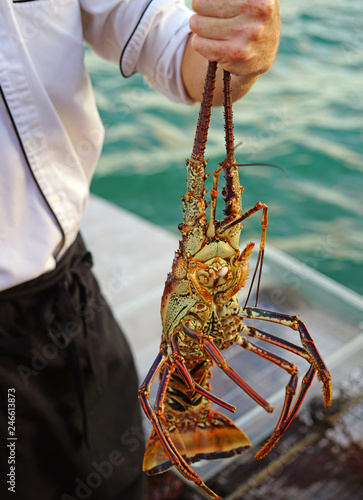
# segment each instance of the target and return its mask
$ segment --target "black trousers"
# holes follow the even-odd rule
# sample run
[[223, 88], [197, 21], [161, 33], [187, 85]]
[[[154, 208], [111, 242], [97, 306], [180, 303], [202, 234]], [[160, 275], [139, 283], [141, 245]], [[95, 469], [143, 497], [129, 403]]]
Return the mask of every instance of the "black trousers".
[[0, 293], [0, 498], [27, 500], [143, 500], [143, 479], [141, 468], [144, 445], [140, 411], [137, 396], [138, 382], [133, 360], [129, 347], [108, 306], [91, 271], [92, 259], [79, 236], [55, 270], [32, 281]]

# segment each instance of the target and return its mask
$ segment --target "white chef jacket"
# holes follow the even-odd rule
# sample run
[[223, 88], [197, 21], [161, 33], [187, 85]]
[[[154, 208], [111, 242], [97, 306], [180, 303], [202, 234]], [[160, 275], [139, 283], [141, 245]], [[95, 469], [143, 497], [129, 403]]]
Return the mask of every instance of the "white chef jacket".
[[89, 184], [102, 148], [104, 132], [97, 110], [89, 78], [84, 66], [84, 41], [102, 57], [119, 64], [122, 74], [127, 77], [136, 72], [142, 73], [150, 85], [177, 102], [189, 102], [183, 84], [180, 71], [182, 58], [189, 31], [188, 21], [191, 13], [180, 0], [1, 0], [0, 5], [0, 291], [24, 282], [53, 269], [59, 259], [73, 242], [79, 230], [81, 217], [89, 194]]

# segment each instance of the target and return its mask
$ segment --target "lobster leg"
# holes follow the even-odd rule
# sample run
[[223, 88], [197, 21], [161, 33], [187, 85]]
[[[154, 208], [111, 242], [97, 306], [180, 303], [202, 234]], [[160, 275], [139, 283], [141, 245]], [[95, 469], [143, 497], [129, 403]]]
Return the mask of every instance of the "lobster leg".
[[269, 413], [273, 412], [273, 407], [253, 390], [228, 364], [214, 343], [208, 338], [184, 325], [183, 330], [185, 334], [194, 340], [200, 343], [202, 347], [208, 355], [226, 374], [230, 378], [250, 396], [254, 400]]
[[166, 358], [161, 349], [155, 360], [143, 382], [139, 389], [139, 398], [144, 409], [145, 413], [148, 413], [146, 406], [149, 405], [148, 399], [149, 397], [150, 389], [154, 381], [156, 376], [159, 372], [165, 362]]
[[300, 320], [298, 316], [294, 316], [283, 313], [276, 312], [253, 307], [247, 307], [243, 308], [238, 305], [234, 306], [224, 306], [223, 316], [227, 317], [233, 315], [239, 316], [242, 320], [246, 318], [251, 319], [257, 319], [281, 324], [299, 332], [300, 338], [303, 348], [302, 349], [288, 342], [273, 336], [264, 332], [258, 333], [260, 331], [253, 327], [250, 327], [249, 332], [257, 332], [257, 334], [253, 335], [297, 354], [306, 359], [316, 370], [318, 374], [318, 378], [322, 381], [324, 398], [326, 407], [329, 407], [332, 401], [332, 393], [331, 376], [305, 324]]
[[263, 458], [275, 445], [283, 434], [287, 429], [295, 417], [304, 399], [307, 392], [310, 387], [316, 372], [315, 366], [310, 366], [302, 381], [301, 388], [296, 401], [292, 410], [284, 420], [283, 417], [286, 412], [284, 407], [280, 418], [270, 438], [260, 450], [256, 453], [255, 458], [258, 459]]
[[[223, 223], [222, 226], [221, 232], [227, 231], [229, 229], [235, 225], [243, 221], [258, 211], [262, 209], [263, 209], [263, 216], [261, 224], [261, 226], [264, 231], [264, 235], [265, 237], [267, 226], [267, 215], [268, 207], [267, 205], [260, 202], [259, 201], [256, 205], [237, 218], [225, 225]], [[263, 242], [265, 242], [265, 238], [263, 238]]]
[[258, 211], [263, 209], [261, 223], [262, 233], [260, 243], [259, 251], [257, 261], [251, 283], [245, 303], [245, 307], [250, 297], [252, 289], [258, 269], [259, 269], [258, 285], [257, 289], [255, 305], [257, 306], [258, 301], [259, 283], [260, 285], [263, 263], [264, 255], [266, 238], [266, 234], [268, 225], [268, 206], [260, 202], [259, 201], [256, 205], [234, 220], [224, 225], [222, 223], [221, 232], [222, 233], [239, 224], [252, 215]]
[[291, 398], [295, 395], [298, 378], [298, 370], [295, 363], [291, 363], [291, 362], [261, 347], [256, 345], [251, 342], [245, 337], [240, 336], [235, 342], [242, 347], [279, 366], [290, 374], [291, 376], [290, 380], [287, 386], [287, 393], [291, 394]]
[[[160, 351], [139, 390], [139, 397], [143, 409], [146, 415], [151, 422], [160, 440], [172, 463], [175, 464], [178, 460], [177, 458], [179, 453], [169, 436], [168, 432], [160, 422], [161, 407], [163, 404], [167, 387], [167, 378], [169, 381], [172, 374], [172, 371], [166, 362], [166, 358], [162, 351]], [[149, 399], [150, 390], [156, 376], [164, 365], [164, 369], [162, 379], [159, 385], [154, 410], [151, 405]], [[181, 461], [185, 463], [186, 468], [190, 468], [189, 467], [180, 455]]]
[[306, 351], [302, 348], [288, 341], [282, 339], [278, 337], [264, 331], [253, 326], [247, 326], [242, 323], [240, 325], [240, 331], [251, 337], [260, 339], [277, 346], [289, 351], [308, 360], [309, 360], [309, 356]]
[[178, 338], [177, 334], [175, 332], [171, 338], [171, 343], [173, 351], [174, 361], [176, 369], [186, 385], [211, 401], [228, 410], [234, 413], [236, 409], [236, 407], [219, 398], [193, 380], [193, 379], [187, 368], [184, 363], [184, 359], [180, 353], [179, 347], [177, 342]]
[[[290, 423], [295, 415], [298, 407], [292, 411], [289, 416], [289, 413], [292, 402], [295, 395], [298, 381], [298, 371], [295, 363], [292, 363], [287, 360], [268, 351], [254, 344], [244, 337], [240, 336], [235, 342], [242, 347], [279, 366], [288, 372], [291, 376], [290, 380], [287, 384], [285, 398], [282, 410], [273, 435], [275, 435], [274, 440], [268, 440], [272, 442], [271, 446], [262, 453], [263, 449], [258, 452], [256, 458], [262, 458], [276, 443], [283, 433], [287, 428], [286, 422]], [[299, 394], [298, 400], [302, 401], [300, 392]], [[305, 389], [304, 394], [307, 393]]]
[[[317, 349], [313, 340], [304, 323], [296, 316], [255, 308], [242, 308], [239, 306], [230, 307], [230, 312], [238, 314], [242, 319], [247, 318], [259, 319], [278, 323], [298, 331], [303, 347], [303, 349], [287, 341], [278, 338], [270, 334], [251, 326], [247, 326], [242, 323], [240, 325], [240, 331], [250, 336], [258, 338], [287, 350], [306, 359], [311, 365], [303, 379], [300, 390], [291, 412], [290, 409], [295, 392], [294, 385], [296, 383], [291, 380], [286, 389], [286, 394], [283, 408], [279, 420], [273, 433], [268, 441], [256, 455], [256, 458], [261, 458], [267, 454], [277, 442], [293, 420], [317, 371], [319, 379], [323, 382], [323, 391], [326, 407], [330, 406], [332, 398], [331, 376]], [[277, 360], [269, 357], [264, 350], [258, 348], [253, 351], [262, 357], [278, 364]], [[241, 340], [236, 342], [243, 347], [249, 348], [249, 343], [240, 337]]]
[[[252, 326], [247, 326], [241, 323], [242, 332], [250, 336], [261, 339], [274, 345], [278, 346], [304, 358], [309, 361], [309, 357], [304, 349], [297, 346], [287, 341], [281, 339], [263, 331]], [[298, 373], [296, 370], [296, 381], [290, 380], [289, 384], [286, 387], [286, 392], [284, 404], [277, 427], [287, 418], [292, 402], [296, 392], [296, 387], [298, 379]], [[254, 351], [259, 355], [270, 361], [275, 362], [274, 360], [267, 357], [262, 354], [262, 349], [258, 347], [259, 351]], [[237, 344], [241, 345], [245, 343], [247, 339], [241, 337], [241, 342], [237, 342]], [[287, 361], [283, 361], [285, 363], [292, 364]]]
[[[318, 374], [318, 378], [323, 382], [323, 391], [326, 407], [329, 407], [332, 401], [332, 393], [331, 376], [305, 324], [300, 320], [298, 316], [292, 316], [287, 314], [256, 308], [247, 307], [245, 308], [240, 308], [240, 310], [237, 314], [244, 318], [253, 318], [282, 324], [298, 331], [300, 336], [300, 339], [306, 354], [304, 357], [313, 365]], [[286, 344], [286, 349], [289, 350]], [[279, 341], [284, 344], [282, 340]]]
[[[165, 396], [170, 379], [175, 368], [172, 364], [165, 360], [165, 356], [160, 352], [141, 387], [139, 391], [139, 397], [141, 401], [142, 407], [146, 415], [151, 422], [157, 435], [171, 462], [184, 477], [192, 481], [205, 491], [212, 499], [221, 499], [218, 495], [208, 488], [202, 480], [199, 475], [194, 472], [179, 452], [172, 440], [168, 431], [163, 424], [161, 420], [163, 411]], [[149, 400], [149, 394], [152, 382], [164, 364], [164, 369], [159, 386], [154, 409], [151, 406]]]

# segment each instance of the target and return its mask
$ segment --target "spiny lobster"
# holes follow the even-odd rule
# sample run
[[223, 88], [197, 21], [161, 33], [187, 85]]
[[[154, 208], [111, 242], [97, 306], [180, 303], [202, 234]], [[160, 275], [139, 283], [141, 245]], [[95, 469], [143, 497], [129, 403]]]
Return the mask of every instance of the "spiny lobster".
[[[139, 391], [139, 396], [143, 409], [153, 426], [146, 448], [143, 467], [150, 475], [164, 472], [174, 465], [181, 474], [198, 485], [213, 498], [219, 498], [192, 469], [189, 464], [204, 459], [224, 458], [239, 454], [251, 446], [249, 439], [231, 420], [210, 406], [213, 402], [233, 412], [236, 408], [213, 394], [209, 383], [211, 366], [215, 364], [244, 391], [268, 412], [273, 412], [273, 407], [252, 389], [227, 363], [221, 352], [235, 343], [282, 368], [290, 375], [282, 411], [273, 434], [255, 457], [260, 459], [269, 452], [293, 420], [316, 373], [323, 384], [323, 392], [326, 406], [331, 405], [332, 395], [331, 377], [305, 324], [297, 317], [256, 307], [240, 306], [237, 300], [239, 290], [244, 286], [249, 270], [248, 262], [255, 243], [249, 243], [240, 252], [239, 241], [243, 221], [262, 209], [262, 235], [252, 284], [259, 266], [259, 282], [264, 254], [268, 207], [260, 202], [243, 214], [242, 210], [238, 166], [235, 159], [230, 81], [230, 74], [224, 70], [224, 105], [226, 158], [213, 173], [209, 222], [206, 216], [207, 203], [205, 199], [206, 162], [204, 157], [215, 83], [217, 62], [209, 62], [191, 159], [187, 163], [187, 192], [183, 199], [183, 222], [179, 227], [182, 237], [173, 262], [172, 272], [168, 274], [162, 299], [161, 311], [163, 330], [160, 350]], [[251, 337], [273, 344], [304, 358], [310, 365], [295, 400], [299, 374], [296, 365], [250, 341]], [[244, 324], [243, 319], [255, 319], [284, 325], [299, 333], [302, 348], [258, 328]], [[225, 186], [223, 192], [225, 202], [224, 221], [215, 220], [219, 174], [223, 169], [225, 174]], [[150, 404], [149, 393], [157, 374], [160, 378], [154, 407]]]

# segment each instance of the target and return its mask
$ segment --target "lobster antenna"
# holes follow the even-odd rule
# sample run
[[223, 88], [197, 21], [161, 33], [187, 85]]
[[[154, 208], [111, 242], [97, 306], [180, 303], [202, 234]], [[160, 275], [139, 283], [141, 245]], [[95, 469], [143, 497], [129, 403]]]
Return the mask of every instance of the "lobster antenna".
[[200, 162], [204, 161], [204, 155], [205, 151], [210, 120], [211, 110], [213, 100], [215, 84], [217, 63], [216, 61], [209, 61], [208, 66], [207, 73], [204, 86], [204, 90], [201, 104], [199, 114], [191, 159], [197, 162]]
[[264, 254], [265, 253], [260, 251], [258, 255], [257, 261], [255, 267], [252, 279], [250, 285], [246, 300], [245, 301], [244, 307], [245, 309], [250, 298], [253, 287], [257, 273], [258, 270], [258, 277], [256, 294], [255, 301], [255, 307], [259, 306], [258, 305], [258, 302], [262, 272]]
[[[231, 80], [231, 76], [229, 72], [223, 69], [223, 106], [224, 120], [225, 138], [226, 156], [220, 168], [213, 172], [213, 187], [211, 191], [211, 207], [210, 218], [207, 232], [207, 236], [212, 239], [215, 235], [215, 220], [218, 190], [218, 183], [220, 171], [224, 168], [226, 184], [225, 193], [233, 192], [233, 182], [230, 174], [232, 165], [235, 165], [234, 145], [233, 122], [231, 95], [231, 88], [230, 84]], [[228, 206], [226, 203], [226, 210]]]
[[234, 160], [234, 148], [229, 151], [229, 152], [226, 156], [223, 162], [219, 163], [220, 167], [213, 172], [213, 186], [211, 192], [210, 191], [211, 197], [211, 207], [210, 218], [207, 233], [207, 237], [211, 238], [215, 237], [215, 231], [216, 209], [218, 193], [218, 187], [219, 175], [221, 171], [226, 169], [230, 163], [231, 156]]
[[234, 139], [234, 131], [232, 105], [231, 80], [231, 74], [224, 70], [223, 77], [223, 94], [224, 100], [223, 104], [224, 112], [225, 143], [227, 160], [224, 173], [225, 183], [222, 193], [225, 201], [225, 207], [223, 211], [228, 220], [232, 220], [236, 215], [242, 211], [241, 194], [242, 189], [240, 185], [239, 178], [238, 169], [236, 165]]
[[231, 97], [231, 76], [229, 72], [224, 70], [223, 73], [223, 83], [224, 87], [223, 91], [224, 107], [225, 133], [225, 137], [226, 155], [229, 159], [229, 164], [235, 163], [234, 150], [235, 149], [234, 145], [233, 122], [233, 117]]
[[284, 172], [284, 173], [288, 178], [288, 173], [284, 168], [280, 166], [275, 164], [265, 163], [255, 163], [237, 164], [236, 162], [236, 166], [241, 167], [259, 166], [263, 166], [272, 167], [276, 168]]

